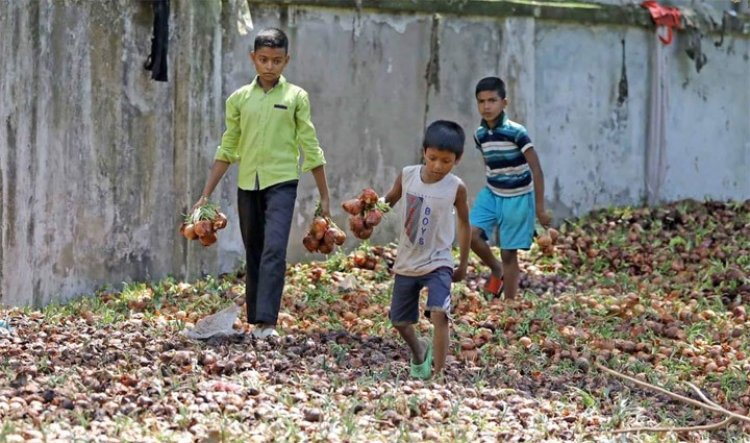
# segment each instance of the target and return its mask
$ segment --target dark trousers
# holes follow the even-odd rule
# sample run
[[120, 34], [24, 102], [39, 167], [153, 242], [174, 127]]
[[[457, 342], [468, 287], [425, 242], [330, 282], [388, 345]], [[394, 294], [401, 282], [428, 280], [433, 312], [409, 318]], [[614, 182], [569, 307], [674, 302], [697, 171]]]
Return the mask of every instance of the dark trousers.
[[276, 325], [283, 291], [286, 268], [286, 254], [297, 190], [297, 180], [281, 183], [259, 191], [238, 190], [238, 208], [241, 232], [246, 252], [246, 304], [248, 323], [262, 324]]

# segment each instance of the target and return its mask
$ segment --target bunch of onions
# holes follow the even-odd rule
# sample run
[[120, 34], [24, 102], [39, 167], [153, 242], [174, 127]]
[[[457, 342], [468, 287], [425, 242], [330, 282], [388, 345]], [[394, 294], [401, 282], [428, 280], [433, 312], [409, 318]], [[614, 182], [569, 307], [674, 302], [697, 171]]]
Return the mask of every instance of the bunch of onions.
[[209, 246], [213, 244], [217, 241], [217, 231], [226, 227], [227, 223], [227, 217], [223, 213], [219, 211], [219, 206], [209, 202], [196, 209], [190, 214], [186, 215], [183, 222], [180, 226], [179, 231], [187, 240], [197, 240], [204, 246]]
[[554, 228], [550, 228], [546, 233], [536, 238], [536, 242], [543, 254], [543, 255], [550, 256], [554, 254], [554, 246], [559, 236], [559, 232]]
[[345, 242], [347, 237], [344, 231], [337, 226], [331, 219], [321, 215], [319, 204], [313, 219], [306, 234], [303, 238], [303, 246], [310, 252], [319, 252], [323, 254], [328, 254], [332, 253], [337, 245], [340, 246]]
[[357, 198], [345, 201], [342, 205], [344, 211], [350, 214], [349, 223], [349, 227], [356, 238], [364, 240], [370, 238], [373, 232], [374, 227], [380, 223], [384, 214], [390, 210], [390, 206], [384, 202], [379, 201], [379, 196], [372, 188], [365, 188]]

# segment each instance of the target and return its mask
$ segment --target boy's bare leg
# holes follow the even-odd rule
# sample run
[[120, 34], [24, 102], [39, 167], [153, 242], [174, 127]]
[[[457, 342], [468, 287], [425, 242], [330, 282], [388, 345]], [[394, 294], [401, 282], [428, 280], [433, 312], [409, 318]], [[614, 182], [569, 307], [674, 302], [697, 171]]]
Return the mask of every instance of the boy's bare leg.
[[515, 299], [518, 292], [520, 271], [517, 256], [517, 250], [501, 250], [501, 255], [504, 274], [504, 290], [506, 299]]
[[433, 336], [433, 355], [434, 375], [441, 375], [445, 364], [446, 358], [449, 348], [449, 323], [446, 313], [439, 311], [432, 311], [430, 314], [431, 321], [434, 327]]
[[395, 327], [403, 339], [405, 340], [411, 351], [412, 361], [416, 364], [421, 364], [424, 360], [426, 348], [420, 343], [413, 325], [395, 325]]
[[482, 230], [478, 228], [472, 227], [471, 250], [481, 259], [483, 263], [489, 267], [491, 272], [496, 278], [503, 278], [503, 268], [501, 263], [495, 256], [486, 240], [482, 239]]

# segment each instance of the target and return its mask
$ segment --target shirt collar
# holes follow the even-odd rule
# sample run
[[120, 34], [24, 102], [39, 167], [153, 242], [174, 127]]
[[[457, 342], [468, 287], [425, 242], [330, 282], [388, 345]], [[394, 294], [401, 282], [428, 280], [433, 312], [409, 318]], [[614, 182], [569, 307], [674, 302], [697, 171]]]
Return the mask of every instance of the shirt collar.
[[[280, 86], [283, 86], [287, 81], [283, 75], [281, 75], [277, 82], [269, 91], [269, 92]], [[259, 82], [258, 80], [258, 76], [256, 75], [250, 85], [252, 88], [257, 87], [262, 89], [262, 87]]]
[[508, 120], [507, 114], [503, 111], [500, 116], [500, 117], [494, 126], [494, 127], [490, 128], [487, 122], [483, 119], [482, 118], [481, 125], [482, 126], [489, 130], [493, 130], [506, 124]]

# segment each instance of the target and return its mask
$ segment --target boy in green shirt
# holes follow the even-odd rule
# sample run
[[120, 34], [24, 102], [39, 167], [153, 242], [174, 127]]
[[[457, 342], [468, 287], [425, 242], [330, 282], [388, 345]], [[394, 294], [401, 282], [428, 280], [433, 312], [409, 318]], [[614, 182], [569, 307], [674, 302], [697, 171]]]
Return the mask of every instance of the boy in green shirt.
[[[279, 335], [275, 328], [280, 307], [286, 268], [286, 253], [300, 172], [312, 171], [319, 192], [322, 215], [330, 216], [329, 192], [324, 168], [325, 160], [311, 118], [309, 98], [305, 90], [288, 82], [281, 74], [291, 58], [288, 53], [288, 39], [284, 32], [273, 27], [260, 32], [256, 37], [250, 57], [258, 74], [253, 81], [232, 93], [226, 102], [226, 128], [211, 171], [200, 198], [193, 208], [204, 204], [232, 163], [239, 163], [238, 178], [238, 209], [241, 233], [246, 251], [246, 303], [248, 322], [256, 325], [252, 333], [256, 339]], [[300, 147], [304, 154], [304, 162], [299, 166]]]

